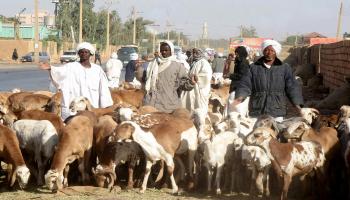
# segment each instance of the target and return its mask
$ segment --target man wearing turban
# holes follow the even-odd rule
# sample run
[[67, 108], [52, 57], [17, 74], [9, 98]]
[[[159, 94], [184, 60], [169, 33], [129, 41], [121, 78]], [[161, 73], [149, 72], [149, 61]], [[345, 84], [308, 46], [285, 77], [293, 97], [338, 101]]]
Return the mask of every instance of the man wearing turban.
[[65, 119], [75, 113], [70, 113], [69, 106], [72, 100], [77, 97], [82, 96], [86, 97], [95, 108], [102, 108], [107, 107], [113, 105], [113, 101], [111, 97], [110, 91], [108, 87], [108, 81], [106, 75], [100, 66], [90, 62], [90, 57], [95, 54], [95, 49], [91, 44], [87, 42], [83, 42], [77, 46], [77, 50], [80, 60], [75, 62], [69, 63], [59, 67], [51, 66], [47, 63], [42, 63], [38, 66], [42, 69], [49, 70], [51, 79], [55, 84], [58, 90], [61, 90], [63, 94], [62, 105], [62, 118]]
[[284, 63], [277, 57], [281, 51], [281, 46], [276, 40], [265, 40], [262, 45], [263, 56], [254, 63], [250, 65], [250, 67], [248, 71], [237, 84], [236, 88], [235, 99], [231, 105], [233, 107], [242, 102], [246, 98], [250, 95], [249, 110], [249, 116], [256, 117], [266, 114], [275, 117], [277, 121], [283, 120], [283, 117], [286, 116], [287, 108], [286, 99], [288, 98], [299, 111], [303, 103], [301, 88], [297, 83], [290, 66], [286, 63]]

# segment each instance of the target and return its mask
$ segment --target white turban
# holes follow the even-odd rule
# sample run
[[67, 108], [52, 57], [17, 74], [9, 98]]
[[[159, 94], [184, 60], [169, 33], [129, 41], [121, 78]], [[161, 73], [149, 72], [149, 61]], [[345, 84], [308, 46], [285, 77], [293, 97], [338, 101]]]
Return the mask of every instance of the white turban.
[[265, 40], [262, 44], [262, 53], [266, 47], [271, 46], [273, 46], [271, 47], [275, 50], [276, 54], [276, 55], [280, 55], [279, 54], [281, 51], [282, 47], [280, 43], [274, 40], [273, 40], [267, 39], [269, 40]]
[[130, 60], [137, 60], [138, 58], [138, 54], [136, 53], [131, 53], [130, 56]]
[[113, 52], [111, 55], [111, 58], [116, 59], [118, 59], [118, 57], [117, 53]]
[[[165, 41], [161, 41], [159, 44], [158, 52], [160, 52], [160, 47], [162, 43], [165, 43], [169, 46], [171, 50], [171, 54], [172, 56], [175, 55], [174, 49], [174, 45], [171, 41], [167, 40], [163, 40]], [[161, 57], [161, 54], [160, 55]]]
[[186, 61], [188, 58], [184, 53], [180, 52], [177, 53], [177, 58], [178, 60], [182, 60]]
[[93, 45], [87, 42], [83, 42], [79, 44], [78, 43], [77, 49], [78, 53], [81, 49], [85, 49], [89, 50], [91, 55], [94, 55], [95, 53], [95, 48], [92, 46]]

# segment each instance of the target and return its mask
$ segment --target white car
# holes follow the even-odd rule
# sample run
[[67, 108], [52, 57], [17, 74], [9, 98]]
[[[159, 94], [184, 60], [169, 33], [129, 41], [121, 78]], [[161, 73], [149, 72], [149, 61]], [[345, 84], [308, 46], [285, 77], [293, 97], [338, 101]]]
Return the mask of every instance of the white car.
[[68, 51], [64, 51], [60, 58], [60, 61], [61, 63], [70, 62], [78, 61], [79, 57], [77, 54], [78, 53], [74, 50], [70, 50]]

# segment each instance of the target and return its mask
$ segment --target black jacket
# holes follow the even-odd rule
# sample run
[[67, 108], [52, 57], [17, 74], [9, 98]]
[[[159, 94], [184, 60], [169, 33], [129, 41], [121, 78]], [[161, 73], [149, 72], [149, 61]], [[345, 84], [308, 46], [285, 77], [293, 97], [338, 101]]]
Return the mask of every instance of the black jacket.
[[250, 97], [249, 107], [250, 115], [256, 117], [265, 114], [276, 117], [286, 116], [286, 97], [295, 105], [302, 105], [303, 103], [302, 91], [293, 74], [290, 66], [286, 63], [283, 64], [279, 59], [276, 59], [270, 69], [266, 68], [263, 63], [263, 57], [250, 66], [248, 73], [244, 75], [239, 83], [238, 83], [235, 95], [236, 98], [241, 97]]
[[236, 58], [235, 62], [234, 73], [233, 72], [230, 76], [231, 81], [229, 93], [234, 92], [237, 87], [238, 84], [242, 78], [247, 72], [248, 74], [249, 68], [249, 63], [247, 59], [245, 59], [241, 60]]

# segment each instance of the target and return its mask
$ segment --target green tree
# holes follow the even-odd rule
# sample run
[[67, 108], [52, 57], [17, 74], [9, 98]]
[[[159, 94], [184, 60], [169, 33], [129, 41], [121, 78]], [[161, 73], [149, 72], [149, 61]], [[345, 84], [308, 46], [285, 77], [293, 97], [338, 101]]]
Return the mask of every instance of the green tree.
[[257, 38], [258, 36], [257, 32], [255, 27], [251, 26], [249, 27], [243, 26], [238, 27], [240, 28], [240, 35], [241, 37], [252, 38]]

